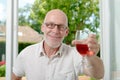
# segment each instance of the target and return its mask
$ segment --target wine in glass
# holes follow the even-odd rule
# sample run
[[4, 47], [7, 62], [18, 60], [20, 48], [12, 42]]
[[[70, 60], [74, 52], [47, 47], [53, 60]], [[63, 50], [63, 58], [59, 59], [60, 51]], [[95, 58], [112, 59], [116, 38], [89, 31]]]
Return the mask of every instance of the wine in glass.
[[[76, 44], [76, 48], [80, 55], [81, 54], [83, 57], [86, 56], [89, 51], [88, 45], [84, 43], [80, 43], [82, 44]], [[76, 33], [76, 40], [84, 40], [89, 36], [89, 32], [85, 30], [77, 30]]]

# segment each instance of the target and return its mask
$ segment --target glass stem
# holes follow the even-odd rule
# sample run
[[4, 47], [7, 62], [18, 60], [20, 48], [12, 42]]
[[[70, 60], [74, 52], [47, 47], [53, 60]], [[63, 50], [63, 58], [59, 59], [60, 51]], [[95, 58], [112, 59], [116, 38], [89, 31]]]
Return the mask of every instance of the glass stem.
[[81, 65], [81, 69], [79, 70], [81, 70], [81, 74], [84, 74], [84, 61], [85, 63], [84, 59], [85, 61], [85, 56], [82, 57]]

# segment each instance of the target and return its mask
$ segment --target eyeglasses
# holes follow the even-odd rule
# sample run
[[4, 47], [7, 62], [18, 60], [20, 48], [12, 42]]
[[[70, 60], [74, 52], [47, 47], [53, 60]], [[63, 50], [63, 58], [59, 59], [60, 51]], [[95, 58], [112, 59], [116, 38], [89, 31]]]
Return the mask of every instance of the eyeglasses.
[[48, 23], [44, 23], [46, 26], [47, 27], [51, 29], [54, 29], [55, 27], [56, 25], [57, 27], [60, 31], [64, 31], [67, 27], [67, 26], [60, 24]]

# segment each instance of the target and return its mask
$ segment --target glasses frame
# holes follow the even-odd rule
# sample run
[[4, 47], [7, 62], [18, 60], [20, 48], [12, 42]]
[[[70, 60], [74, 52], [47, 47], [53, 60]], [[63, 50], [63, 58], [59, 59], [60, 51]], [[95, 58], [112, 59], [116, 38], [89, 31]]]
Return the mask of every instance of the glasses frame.
[[63, 31], [67, 29], [67, 26], [62, 24], [49, 23], [44, 23], [44, 25], [50, 29], [54, 29], [56, 25], [57, 27], [57, 29], [60, 29], [58, 30]]

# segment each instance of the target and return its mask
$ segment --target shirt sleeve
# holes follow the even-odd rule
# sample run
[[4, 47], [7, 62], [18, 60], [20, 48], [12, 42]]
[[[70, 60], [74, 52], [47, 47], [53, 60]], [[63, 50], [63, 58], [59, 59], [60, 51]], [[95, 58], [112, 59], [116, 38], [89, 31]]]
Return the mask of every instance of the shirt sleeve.
[[20, 53], [17, 57], [14, 64], [13, 69], [13, 73], [17, 76], [21, 77], [25, 75], [24, 67], [25, 65], [24, 66], [25, 61], [24, 56], [25, 53]]

